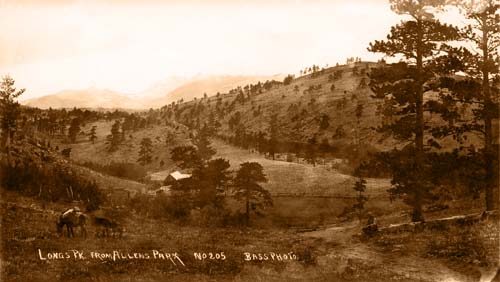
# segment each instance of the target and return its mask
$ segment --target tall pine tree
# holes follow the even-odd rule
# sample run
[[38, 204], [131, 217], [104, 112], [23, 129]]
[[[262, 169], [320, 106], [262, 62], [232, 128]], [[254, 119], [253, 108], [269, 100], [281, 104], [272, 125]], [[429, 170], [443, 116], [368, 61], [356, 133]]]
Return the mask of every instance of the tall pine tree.
[[25, 89], [16, 90], [14, 86], [15, 80], [8, 76], [4, 76], [0, 85], [0, 98], [1, 120], [1, 148], [5, 148], [6, 145], [13, 140], [16, 129], [17, 124], [17, 120], [20, 114], [19, 103], [14, 100], [25, 92]]
[[68, 137], [71, 143], [75, 143], [76, 141], [76, 139], [81, 130], [81, 123], [80, 118], [76, 117], [72, 119], [70, 125], [68, 132]]
[[152, 162], [152, 152], [153, 151], [152, 146], [152, 142], [150, 138], [143, 138], [141, 141], [138, 162], [143, 166]]
[[269, 128], [269, 134], [270, 138], [268, 144], [268, 151], [274, 161], [275, 158], [275, 154], [277, 150], [278, 142], [278, 127], [279, 129], [277, 114], [273, 114], [271, 117]]
[[465, 76], [449, 76], [441, 78], [439, 87], [449, 90], [441, 94], [441, 98], [448, 111], [448, 126], [442, 127], [439, 133], [443, 135], [447, 132], [452, 132], [456, 138], [469, 133], [477, 134], [482, 137], [482, 148], [477, 152], [469, 150], [469, 158], [482, 158], [470, 161], [482, 163], [482, 170], [469, 171], [471, 175], [479, 173], [483, 176], [474, 183], [485, 191], [485, 198], [486, 210], [494, 210], [498, 197], [498, 136], [494, 136], [493, 123], [499, 119], [499, 90], [500, 74], [499, 70], [500, 60], [499, 56], [500, 38], [500, 16], [498, 12], [500, 5], [498, 1], [488, 0], [475, 1], [469, 0], [458, 0], [457, 4], [465, 18], [466, 25], [462, 31], [462, 41], [467, 48], [464, 52], [458, 53], [455, 62], [461, 62], [460, 70]]
[[257, 162], [245, 162], [240, 164], [240, 168], [237, 172], [234, 181], [234, 195], [236, 199], [245, 202], [245, 210], [246, 224], [249, 225], [250, 221], [250, 213], [253, 212], [260, 215], [259, 209], [264, 208], [273, 204], [270, 193], [259, 184], [267, 182], [267, 178], [263, 171], [263, 167]]
[[92, 126], [92, 127], [89, 134], [89, 140], [94, 144], [96, 139], [97, 139], [96, 131], [97, 127], [98, 126]]
[[375, 98], [383, 99], [393, 115], [391, 122], [381, 126], [380, 130], [390, 133], [395, 139], [403, 142], [403, 148], [393, 150], [390, 155], [384, 155], [389, 163], [392, 171], [392, 187], [389, 191], [393, 197], [401, 197], [413, 208], [412, 221], [424, 221], [423, 206], [430, 198], [433, 185], [427, 180], [426, 176], [430, 167], [426, 157], [427, 145], [437, 144], [432, 138], [425, 139], [429, 126], [425, 121], [425, 114], [426, 110], [424, 97], [431, 93], [429, 85], [436, 77], [435, 68], [435, 57], [446, 56], [446, 51], [452, 48], [444, 44], [458, 38], [458, 32], [456, 28], [443, 24], [436, 19], [432, 12], [444, 5], [444, 1], [434, 0], [391, 0], [391, 8], [395, 13], [404, 16], [404, 20], [399, 24], [391, 28], [386, 40], [370, 43], [369, 51], [382, 53], [389, 57], [400, 60], [399, 63], [386, 65], [378, 69], [372, 71], [370, 85], [375, 94]]
[[112, 124], [111, 130], [111, 134], [107, 136], [108, 151], [112, 152], [116, 151], [118, 148], [118, 146], [121, 142], [123, 137], [121, 131], [120, 132], [121, 122], [117, 119], [113, 125]]

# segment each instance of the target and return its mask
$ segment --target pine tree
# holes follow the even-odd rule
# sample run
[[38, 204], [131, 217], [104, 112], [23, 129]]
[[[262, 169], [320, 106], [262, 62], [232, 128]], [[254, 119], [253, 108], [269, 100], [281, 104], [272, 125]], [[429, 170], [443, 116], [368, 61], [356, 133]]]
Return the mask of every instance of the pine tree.
[[218, 157], [217, 159], [211, 160], [204, 166], [200, 169], [196, 169], [193, 173], [193, 178], [197, 178], [200, 189], [200, 200], [202, 204], [212, 204], [216, 208], [222, 208], [224, 203], [224, 196], [227, 191], [231, 177], [230, 166], [229, 161]]
[[360, 134], [361, 122], [361, 118], [363, 114], [364, 109], [364, 105], [358, 101], [355, 111], [356, 120], [355, 133], [355, 140], [356, 152], [357, 156], [358, 158], [361, 150], [361, 138]]
[[269, 130], [269, 134], [270, 138], [268, 144], [268, 151], [270, 155], [271, 155], [273, 160], [275, 159], [275, 154], [277, 150], [278, 142], [278, 123], [277, 114], [273, 114], [271, 117], [270, 125]]
[[244, 201], [245, 205], [246, 224], [249, 225], [250, 221], [250, 214], [252, 211], [257, 214], [260, 214], [259, 209], [272, 205], [272, 201], [270, 193], [262, 187], [259, 183], [264, 183], [268, 181], [263, 171], [263, 167], [257, 162], [246, 162], [241, 164], [240, 163], [240, 168], [237, 172], [234, 182], [235, 196], [239, 201]]
[[259, 153], [264, 153], [267, 151], [267, 147], [268, 143], [265, 136], [265, 133], [261, 131], [259, 131], [257, 135], [257, 149]]
[[343, 216], [357, 215], [360, 220], [362, 216], [365, 208], [365, 204], [368, 200], [368, 198], [365, 194], [366, 188], [366, 180], [362, 178], [358, 178], [353, 187], [354, 192], [355, 190], [356, 196], [355, 200], [356, 199], [355, 203], [351, 206], [345, 207], [342, 213]]
[[468, 60], [468, 67], [465, 71], [469, 78], [469, 83], [475, 82], [479, 84], [470, 95], [464, 95], [463, 86], [458, 81], [454, 98], [463, 103], [479, 106], [474, 112], [474, 121], [471, 126], [478, 132], [483, 135], [483, 146], [482, 151], [484, 162], [485, 178], [485, 194], [486, 210], [493, 210], [498, 199], [498, 145], [494, 145], [493, 126], [493, 120], [499, 120], [499, 93], [500, 73], [499, 69], [500, 61], [499, 55], [500, 39], [500, 17], [498, 13], [500, 9], [500, 4], [495, 0], [471, 1], [458, 1], [463, 13], [471, 22], [465, 29], [465, 39], [474, 46], [470, 51], [473, 55]]
[[353, 205], [353, 209], [359, 213], [360, 213], [364, 210], [364, 206], [367, 200], [368, 200], [367, 196], [363, 195], [366, 190], [366, 180], [362, 178], [359, 178], [356, 182], [353, 188], [357, 193], [356, 199], [356, 203]]
[[201, 129], [196, 136], [193, 141], [193, 143], [197, 148], [197, 152], [199, 156], [200, 159], [204, 162], [206, 162], [211, 159], [216, 152], [211, 146], [211, 144], [209, 138], [210, 134], [210, 130], [206, 123]]
[[283, 83], [285, 86], [291, 84], [292, 80], [293, 82], [294, 76], [290, 74], [288, 75], [284, 78]]
[[178, 166], [184, 169], [190, 169], [197, 168], [203, 166], [203, 163], [199, 156], [197, 149], [193, 146], [177, 146], [172, 149], [170, 154], [173, 161], [178, 163]]
[[16, 129], [17, 124], [17, 120], [19, 116], [19, 104], [14, 100], [25, 92], [25, 89], [16, 90], [14, 86], [15, 80], [8, 76], [4, 76], [0, 85], [0, 95], [1, 129], [2, 129], [1, 136], [1, 148], [5, 148], [8, 143], [12, 142]]
[[96, 132], [97, 126], [92, 126], [91, 130], [89, 134], [89, 139], [94, 145], [96, 138], [97, 140], [97, 138]]
[[[500, 44], [500, 18], [498, 14], [499, 5], [490, 0], [476, 1], [456, 1], [467, 19], [463, 20], [466, 24], [461, 33], [462, 45], [466, 47], [453, 51], [452, 55], [437, 62], [441, 68], [441, 72], [446, 71], [432, 87], [439, 93], [439, 100], [428, 104], [428, 108], [440, 114], [444, 121], [443, 125], [432, 129], [433, 136], [439, 138], [451, 136], [461, 145], [456, 153], [448, 155], [455, 166], [446, 170], [455, 173], [454, 181], [460, 181], [475, 198], [478, 191], [485, 191], [485, 198], [486, 210], [493, 210], [498, 196], [498, 145], [495, 146], [492, 125], [494, 120], [499, 120], [499, 108], [498, 99], [499, 63], [498, 48]], [[466, 143], [470, 135], [479, 135], [484, 145], [477, 151], [473, 143]], [[440, 159], [441, 163], [450, 161]], [[463, 75], [457, 76], [457, 71]]]
[[314, 166], [316, 165], [317, 145], [317, 140], [316, 133], [315, 135], [308, 139], [307, 142], [307, 147], [305, 159]]
[[437, 57], [442, 56], [442, 48], [450, 49], [445, 43], [459, 38], [457, 29], [439, 22], [430, 11], [434, 8], [439, 8], [443, 6], [445, 1], [435, 0], [391, 0], [391, 9], [396, 13], [410, 18], [391, 28], [390, 32], [385, 41], [376, 41], [370, 44], [369, 51], [383, 53], [390, 57], [397, 57], [403, 60], [399, 63], [387, 65], [372, 71], [370, 85], [375, 94], [375, 98], [389, 100], [395, 112], [395, 118], [392, 123], [382, 126], [379, 130], [391, 133], [395, 138], [405, 142], [407, 146], [402, 150], [394, 150], [393, 154], [399, 157], [390, 159], [397, 160], [397, 165], [393, 163], [393, 186], [390, 192], [393, 196], [402, 196], [407, 204], [413, 207], [412, 222], [425, 220], [421, 208], [429, 198], [432, 185], [425, 177], [427, 166], [425, 158], [424, 136], [426, 127], [424, 123], [424, 94], [428, 93], [428, 85], [435, 77], [434, 63]]
[[111, 129], [111, 134], [107, 136], [108, 151], [112, 152], [117, 150], [118, 146], [121, 142], [123, 137], [120, 130], [121, 124], [119, 120], [116, 120]]
[[76, 117], [71, 120], [70, 126], [68, 130], [68, 137], [71, 143], [75, 143], [76, 141], [76, 139], [81, 130], [80, 123], [80, 118]]
[[152, 153], [153, 149], [152, 146], [152, 142], [150, 138], [143, 138], [140, 144], [140, 148], [138, 162], [143, 166], [152, 162]]

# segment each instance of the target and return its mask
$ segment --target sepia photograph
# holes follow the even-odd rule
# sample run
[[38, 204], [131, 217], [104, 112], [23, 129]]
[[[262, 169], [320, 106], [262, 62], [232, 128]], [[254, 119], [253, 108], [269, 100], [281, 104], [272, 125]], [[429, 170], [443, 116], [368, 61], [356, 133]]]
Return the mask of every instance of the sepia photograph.
[[437, 282], [500, 282], [499, 154], [500, 76], [500, 0], [0, 0], [0, 269], [0, 281], [222, 281], [255, 282], [304, 281], [375, 282], [406, 281]]

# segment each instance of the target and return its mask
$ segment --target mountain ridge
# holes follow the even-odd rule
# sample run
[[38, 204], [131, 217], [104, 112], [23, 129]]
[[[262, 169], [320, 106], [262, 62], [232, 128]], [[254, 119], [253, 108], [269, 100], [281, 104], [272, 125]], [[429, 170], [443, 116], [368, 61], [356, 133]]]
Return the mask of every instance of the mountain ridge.
[[95, 88], [95, 87], [84, 89], [69, 89], [46, 95], [22, 101], [20, 102], [25, 105], [44, 109], [53, 108], [87, 108], [130, 109], [139, 110], [151, 108], [159, 108], [172, 102], [180, 100], [187, 101], [203, 97], [205, 93], [208, 95], [214, 95], [218, 92], [226, 92], [238, 86], [268, 80], [277, 79], [281, 79], [284, 75], [262, 76], [228, 75], [209, 75], [207, 76], [196, 76], [190, 79], [182, 77], [171, 77], [156, 83], [144, 91], [133, 94], [125, 94], [114, 90]]
[[127, 96], [127, 95], [107, 89], [89, 88], [88, 89], [72, 90], [64, 90], [51, 94], [23, 101], [21, 103], [25, 105], [44, 109], [51, 108], [71, 108], [75, 107], [80, 108], [114, 108], [137, 109], [142, 107], [143, 105], [136, 100]]

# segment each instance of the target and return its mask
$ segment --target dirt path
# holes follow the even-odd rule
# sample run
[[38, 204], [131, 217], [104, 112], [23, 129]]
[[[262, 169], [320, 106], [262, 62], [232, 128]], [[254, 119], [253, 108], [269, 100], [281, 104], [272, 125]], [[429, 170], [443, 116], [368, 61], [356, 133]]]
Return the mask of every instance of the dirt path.
[[[379, 274], [386, 277], [390, 277], [394, 280], [413, 281], [478, 281], [473, 278], [451, 269], [440, 260], [431, 258], [424, 258], [411, 254], [396, 251], [388, 252], [382, 252], [375, 249], [367, 242], [362, 242], [355, 238], [362, 231], [359, 222], [352, 222], [344, 225], [335, 225], [323, 229], [310, 232], [302, 233], [303, 237], [321, 239], [336, 246], [331, 249], [319, 260], [326, 264], [336, 265], [339, 271], [344, 272], [349, 270], [352, 272], [358, 269], [363, 269], [368, 266], [372, 269], [376, 269]], [[479, 268], [481, 275], [480, 281], [491, 281], [496, 272], [496, 268]]]

